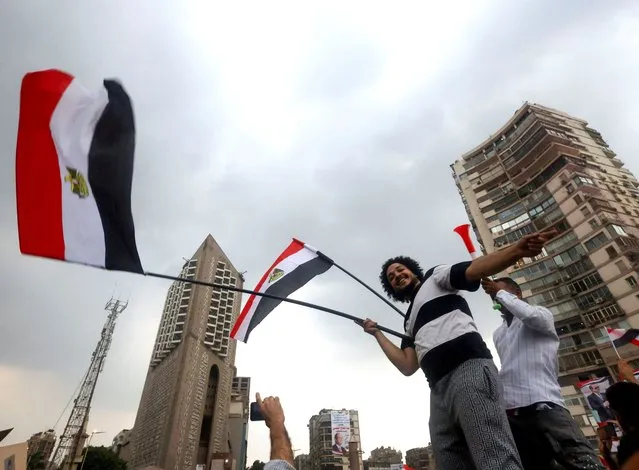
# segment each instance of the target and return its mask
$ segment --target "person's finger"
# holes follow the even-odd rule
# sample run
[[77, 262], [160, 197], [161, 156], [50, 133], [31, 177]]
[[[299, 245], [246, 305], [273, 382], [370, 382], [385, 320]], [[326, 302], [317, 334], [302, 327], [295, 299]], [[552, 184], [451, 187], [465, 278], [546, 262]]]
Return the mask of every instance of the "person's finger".
[[262, 402], [263, 404], [260, 393], [258, 391], [256, 394], [256, 401], [261, 408]]

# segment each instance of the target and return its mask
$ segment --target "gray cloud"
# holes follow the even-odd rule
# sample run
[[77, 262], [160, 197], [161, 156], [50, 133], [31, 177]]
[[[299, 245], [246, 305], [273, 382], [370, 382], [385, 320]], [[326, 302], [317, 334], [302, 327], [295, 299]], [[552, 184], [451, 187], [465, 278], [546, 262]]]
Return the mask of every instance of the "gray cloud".
[[[406, 253], [429, 265], [466, 259], [464, 249], [450, 230], [466, 219], [447, 165], [501, 126], [526, 99], [545, 104], [591, 120], [635, 173], [639, 172], [634, 125], [637, 121], [639, 9], [633, 1], [609, 2], [473, 2], [376, 9], [368, 4], [348, 7], [338, 4], [306, 9], [298, 5], [258, 7], [250, 14], [225, 6], [116, 2], [90, 6], [32, 1], [0, 4], [0, 43], [11, 44], [0, 61], [0, 254], [3, 313], [0, 317], [0, 372], [10, 383], [0, 393], [3, 410], [0, 426], [15, 426], [14, 441], [52, 424], [73, 391], [88, 362], [104, 320], [103, 305], [115, 289], [132, 300], [116, 327], [114, 342], [94, 400], [91, 425], [104, 431], [103, 442], [133, 423], [168, 283], [161, 281], [19, 256], [15, 220], [14, 158], [19, 86], [23, 73], [52, 66], [69, 70], [89, 86], [108, 76], [120, 78], [134, 100], [138, 135], [133, 201], [139, 247], [146, 269], [174, 274], [210, 231], [240, 270], [248, 270], [247, 285], [251, 286], [294, 235], [318, 247], [377, 288], [380, 263], [389, 256]], [[254, 376], [253, 389], [280, 395], [287, 408], [290, 431], [297, 448], [307, 449], [307, 418], [323, 407], [354, 407], [360, 410], [364, 451], [385, 444], [405, 449], [428, 443], [426, 385], [421, 376], [406, 379], [394, 371], [371, 340], [353, 324], [318, 312], [282, 305], [238, 351], [238, 373]], [[401, 318], [341, 273], [331, 271], [296, 294], [297, 298], [372, 317], [391, 328], [401, 329]], [[468, 295], [482, 333], [489, 339], [499, 320], [484, 295]], [[257, 423], [250, 430], [249, 460], [267, 458], [268, 435]], [[46, 409], [32, 404], [52, 400]], [[380, 422], [393, 422], [392, 434]]]

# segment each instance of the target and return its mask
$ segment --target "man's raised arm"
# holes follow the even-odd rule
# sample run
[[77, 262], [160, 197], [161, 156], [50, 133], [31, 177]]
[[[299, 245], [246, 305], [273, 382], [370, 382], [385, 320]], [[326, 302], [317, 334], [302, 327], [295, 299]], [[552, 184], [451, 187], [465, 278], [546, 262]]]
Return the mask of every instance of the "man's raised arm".
[[270, 460], [265, 466], [265, 470], [289, 470], [294, 468], [294, 460], [292, 446], [284, 423], [285, 421], [284, 413], [278, 397], [268, 397], [263, 400], [258, 392], [256, 399], [266, 424], [269, 428], [270, 432], [271, 449]]
[[478, 281], [486, 277], [492, 276], [501, 272], [516, 263], [519, 259], [527, 257], [533, 257], [540, 254], [545, 244], [557, 234], [556, 230], [548, 230], [550, 231], [540, 232], [524, 236], [517, 243], [498, 251], [480, 257], [472, 261], [465, 274], [468, 281]]

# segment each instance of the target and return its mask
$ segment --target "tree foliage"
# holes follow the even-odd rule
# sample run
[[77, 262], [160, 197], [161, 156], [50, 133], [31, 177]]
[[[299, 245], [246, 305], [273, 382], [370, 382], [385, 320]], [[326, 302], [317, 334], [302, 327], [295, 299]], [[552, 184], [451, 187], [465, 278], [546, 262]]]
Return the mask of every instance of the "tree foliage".
[[126, 470], [126, 462], [118, 457], [111, 449], [103, 446], [97, 447], [88, 447], [85, 459], [83, 470]]
[[45, 470], [47, 462], [44, 459], [44, 455], [42, 451], [38, 450], [31, 455], [28, 459], [27, 466], [27, 470]]

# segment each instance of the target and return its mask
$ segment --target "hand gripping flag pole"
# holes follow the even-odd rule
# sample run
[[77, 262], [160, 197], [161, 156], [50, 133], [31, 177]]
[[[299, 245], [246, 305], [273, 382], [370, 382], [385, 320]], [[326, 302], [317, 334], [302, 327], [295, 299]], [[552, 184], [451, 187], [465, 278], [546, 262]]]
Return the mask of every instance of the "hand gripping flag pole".
[[[462, 224], [453, 229], [461, 238], [465, 246], [469, 253], [472, 260], [477, 259], [480, 255], [479, 251], [475, 247], [470, 234], [470, 224]], [[501, 310], [501, 305], [495, 301], [492, 308], [496, 310]]]
[[[330, 308], [306, 302], [275, 295], [269, 294], [265, 292], [259, 292], [227, 285], [219, 284], [167, 275], [150, 272], [144, 272], [145, 276], [158, 278], [175, 281], [205, 286], [258, 296], [283, 302], [286, 302], [297, 305], [318, 310], [351, 320], [360, 325], [363, 325], [364, 319]], [[402, 339], [410, 339], [405, 335], [385, 327], [377, 325], [377, 329]]]

